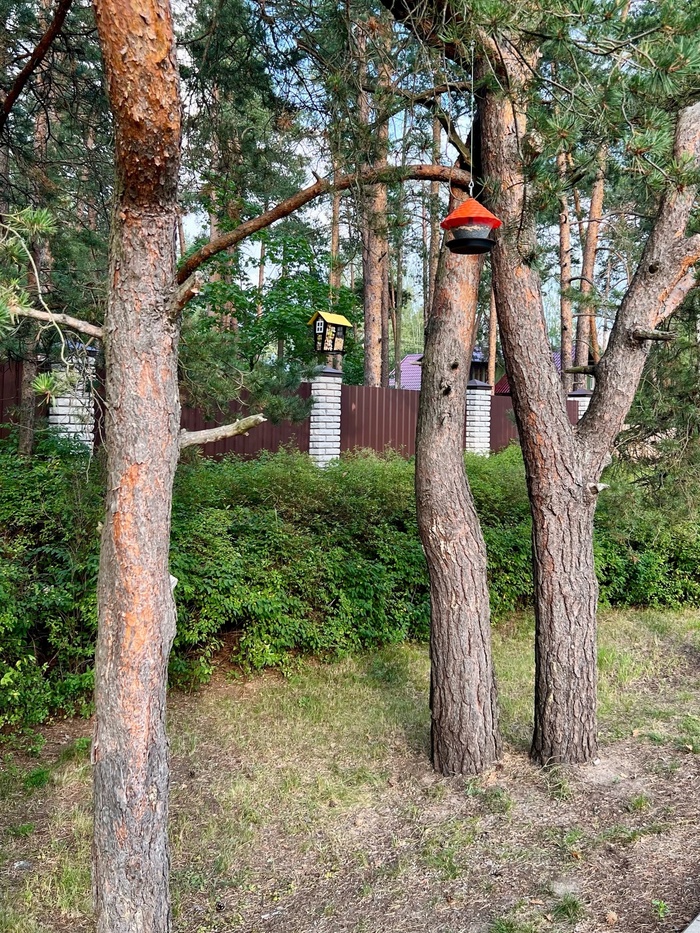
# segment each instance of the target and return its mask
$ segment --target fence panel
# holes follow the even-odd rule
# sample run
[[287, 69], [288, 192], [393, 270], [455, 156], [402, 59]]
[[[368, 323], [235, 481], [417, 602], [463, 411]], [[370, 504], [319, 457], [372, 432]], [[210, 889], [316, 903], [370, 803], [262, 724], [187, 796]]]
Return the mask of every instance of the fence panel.
[[375, 387], [343, 385], [341, 391], [341, 452], [358, 448], [369, 448], [381, 453], [388, 447], [407, 457], [415, 455], [415, 439], [418, 411], [419, 393], [415, 391]]
[[[491, 399], [491, 423], [490, 446], [492, 454], [507, 447], [510, 443], [519, 439], [513, 408], [511, 395], [494, 395]], [[578, 420], [578, 403], [574, 400], [567, 400], [566, 406], [569, 419], [572, 424], [576, 424]]]
[[[0, 424], [6, 424], [14, 420], [15, 410], [20, 404], [20, 392], [22, 373], [22, 362], [9, 361], [0, 364]], [[7, 437], [9, 433], [9, 428], [0, 428], [0, 437]]]
[[[219, 459], [226, 454], [231, 453], [247, 458], [253, 458], [263, 450], [274, 452], [287, 445], [293, 445], [302, 452], [309, 453], [309, 421], [307, 417], [303, 422], [295, 423], [284, 421], [277, 424], [266, 422], [251, 430], [247, 436], [241, 435], [204, 445], [200, 449], [205, 457]], [[203, 413], [199, 410], [183, 406], [181, 416], [181, 427], [189, 431], [196, 431], [214, 427], [223, 422], [214, 420], [205, 420]], [[245, 405], [237, 402], [231, 402], [229, 408], [232, 421], [251, 413]], [[306, 399], [310, 397], [311, 385], [307, 383], [300, 385], [298, 393], [301, 398]]]

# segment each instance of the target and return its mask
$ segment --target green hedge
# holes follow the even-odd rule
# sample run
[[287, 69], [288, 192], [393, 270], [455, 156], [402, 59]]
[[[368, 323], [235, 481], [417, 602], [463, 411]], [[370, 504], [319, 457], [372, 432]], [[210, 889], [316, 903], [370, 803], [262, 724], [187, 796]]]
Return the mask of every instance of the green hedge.
[[[326, 657], [410, 638], [426, 639], [429, 625], [429, 587], [414, 513], [413, 464], [395, 456], [352, 455], [321, 472], [303, 455], [285, 452], [249, 461], [228, 459], [220, 463], [193, 458], [179, 467], [174, 495], [171, 568], [177, 578], [178, 629], [170, 676], [179, 684], [207, 678], [210, 656], [223, 632], [237, 632], [236, 660], [249, 669], [290, 664], [301, 652]], [[96, 618], [95, 596], [102, 494], [101, 466], [70, 446], [47, 442], [30, 466], [18, 460], [9, 444], [0, 445], [0, 725], [39, 723], [54, 708], [72, 709], [89, 697]], [[598, 506], [595, 545], [602, 603], [613, 605], [700, 605], [700, 517], [691, 504], [669, 520], [665, 503], [623, 474], [613, 477]], [[530, 522], [521, 455], [514, 447], [492, 458], [467, 457], [467, 468], [487, 543], [492, 604], [495, 618], [531, 602]]]

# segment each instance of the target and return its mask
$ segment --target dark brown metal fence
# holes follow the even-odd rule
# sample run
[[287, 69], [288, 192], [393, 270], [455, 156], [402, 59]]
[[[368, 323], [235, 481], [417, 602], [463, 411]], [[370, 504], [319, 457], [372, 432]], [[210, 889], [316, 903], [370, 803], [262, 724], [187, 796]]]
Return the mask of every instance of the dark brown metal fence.
[[[0, 425], [6, 424], [14, 420], [15, 409], [19, 406], [20, 398], [20, 390], [22, 374], [22, 362], [11, 361], [0, 364]], [[10, 431], [6, 428], [0, 428], [0, 437], [6, 437]]]
[[[306, 453], [309, 449], [309, 421], [307, 417], [303, 422], [295, 423], [284, 421], [277, 424], [266, 422], [253, 429], [247, 436], [241, 435], [204, 445], [200, 448], [204, 456], [218, 459], [226, 454], [233, 453], [246, 458], [253, 458], [263, 450], [274, 452], [284, 446], [291, 445]], [[190, 432], [215, 427], [223, 421], [206, 420], [200, 410], [182, 406], [181, 426]], [[231, 403], [229, 409], [233, 421], [250, 413], [246, 406], [238, 403]], [[298, 393], [301, 398], [309, 399], [311, 388], [310, 384], [301, 384]]]
[[[490, 452], [496, 452], [506, 448], [512, 441], [518, 441], [518, 433], [513, 410], [512, 397], [508, 395], [493, 395], [491, 403]], [[573, 400], [567, 400], [567, 413], [572, 424], [576, 424], [578, 420], [578, 403]]]
[[415, 439], [418, 411], [419, 393], [411, 390], [343, 385], [341, 391], [341, 452], [358, 448], [367, 448], [382, 452], [388, 447], [401, 453], [405, 456], [413, 456], [415, 452]]

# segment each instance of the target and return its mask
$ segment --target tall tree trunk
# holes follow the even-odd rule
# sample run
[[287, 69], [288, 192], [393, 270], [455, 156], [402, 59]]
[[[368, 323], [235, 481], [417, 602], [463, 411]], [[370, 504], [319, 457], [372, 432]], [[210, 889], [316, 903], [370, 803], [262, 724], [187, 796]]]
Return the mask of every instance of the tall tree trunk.
[[395, 369], [395, 388], [401, 389], [402, 332], [403, 277], [403, 257], [402, 244], [400, 241], [397, 253], [396, 292], [394, 306], [394, 347]]
[[381, 327], [381, 387], [388, 387], [389, 381], [389, 319], [393, 312], [392, 293], [390, 278], [390, 266], [387, 240], [385, 244], [387, 248], [382, 263], [382, 284]]
[[494, 394], [496, 378], [496, 366], [497, 344], [498, 325], [495, 298], [494, 292], [492, 287], [490, 297], [489, 320], [488, 351], [488, 373], [487, 380], [491, 388], [491, 394]]
[[167, 933], [171, 926], [167, 829], [169, 769], [165, 714], [168, 659], [175, 631], [175, 608], [168, 568], [172, 484], [178, 455], [179, 405], [177, 378], [178, 327], [171, 306], [176, 271], [177, 187], [180, 141], [180, 105], [171, 8], [167, 0], [93, 0], [116, 131], [117, 186], [110, 247], [110, 288], [105, 326], [107, 499], [101, 546], [98, 592], [99, 623], [95, 667], [96, 730], [93, 744], [95, 811], [93, 880], [98, 933]]
[[[584, 299], [579, 312], [576, 343], [576, 366], [584, 366], [588, 364], [589, 352], [592, 356], [596, 363], [600, 356], [598, 345], [595, 307], [591, 301], [584, 300], [592, 293], [594, 287], [595, 265], [604, 198], [605, 176], [608, 149], [604, 148], [598, 153], [598, 166], [592, 190], [589, 217], [583, 248], [580, 291]], [[574, 387], [581, 388], [585, 383], [585, 375], [577, 374], [574, 380]]]
[[560, 297], [561, 370], [561, 378], [565, 393], [569, 394], [573, 387], [573, 375], [565, 371], [573, 364], [573, 327], [572, 304], [570, 293], [572, 273], [571, 246], [571, 227], [568, 197], [566, 191], [566, 154], [560, 151], [556, 158], [557, 168], [561, 186], [559, 198], [560, 205], [559, 222]]
[[512, 98], [490, 91], [485, 95], [482, 118], [482, 150], [485, 175], [496, 183], [499, 194], [492, 208], [505, 224], [492, 255], [492, 272], [502, 345], [506, 359], [526, 470], [533, 522], [536, 640], [535, 729], [531, 756], [540, 763], [586, 761], [595, 755], [597, 745], [596, 708], [596, 582], [593, 562], [592, 519], [596, 497], [589, 492], [586, 465], [577, 447], [573, 429], [566, 414], [564, 390], [553, 363], [543, 314], [539, 275], [526, 261], [533, 252], [536, 232], [528, 211], [519, 143], [527, 130], [523, 86], [528, 80], [527, 66], [505, 47], [499, 48]]
[[[439, 184], [431, 181], [430, 188], [430, 239], [428, 309], [432, 307], [435, 291], [441, 242]], [[441, 126], [438, 117], [434, 116], [432, 122], [432, 164], [439, 164], [441, 153]]]
[[[388, 304], [386, 298], [386, 286], [388, 273], [387, 186], [380, 182], [360, 197], [363, 247], [364, 310], [364, 385], [377, 386], [388, 384]], [[388, 120], [382, 117], [383, 100], [380, 95], [374, 102], [374, 118], [378, 125], [373, 136], [373, 163], [378, 169], [387, 164], [389, 132]], [[368, 125], [370, 121], [370, 102], [366, 92], [361, 90], [359, 98], [359, 117], [361, 123]], [[380, 87], [388, 89], [391, 83], [391, 71], [385, 61], [378, 67], [378, 83]], [[367, 74], [366, 48], [363, 41], [358, 43], [361, 74]], [[385, 43], [391, 43], [391, 27], [387, 21], [381, 26]]]
[[425, 327], [427, 323], [430, 311], [430, 297], [431, 291], [429, 265], [429, 238], [428, 231], [429, 227], [426, 200], [426, 187], [424, 183], [421, 188], [421, 214], [422, 236], [422, 279], [423, 301], [423, 322]]
[[341, 269], [339, 253], [340, 253], [340, 205], [341, 199], [340, 192], [334, 191], [332, 197], [331, 234], [331, 256], [330, 285], [332, 290], [336, 290], [340, 288], [341, 284]]
[[[467, 480], [464, 464], [465, 406], [480, 273], [483, 265], [482, 257], [462, 257], [443, 250], [427, 329], [423, 362], [416, 450], [416, 492], [419, 529], [429, 569], [431, 590], [431, 743], [433, 766], [442, 774], [476, 774], [486, 769], [498, 758], [500, 748], [496, 686], [491, 653], [490, 611], [487, 584], [485, 546]], [[451, 209], [459, 203], [455, 196]], [[467, 196], [460, 192], [460, 202]]]

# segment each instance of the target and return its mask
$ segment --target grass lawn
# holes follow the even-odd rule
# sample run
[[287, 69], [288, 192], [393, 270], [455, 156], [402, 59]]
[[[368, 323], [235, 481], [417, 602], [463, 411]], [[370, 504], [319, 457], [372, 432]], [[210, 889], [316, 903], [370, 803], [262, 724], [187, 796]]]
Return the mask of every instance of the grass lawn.
[[[538, 771], [527, 762], [533, 670], [531, 618], [519, 617], [500, 624], [494, 633], [506, 751], [497, 769], [479, 779], [440, 778], [428, 763], [428, 663], [426, 646], [405, 645], [328, 665], [305, 663], [288, 680], [274, 674], [236, 681], [223, 661], [211, 685], [193, 696], [171, 694], [173, 897], [177, 932], [347, 933], [517, 933], [619, 930], [628, 933], [681, 930], [700, 910], [700, 616], [649, 611], [600, 614], [600, 755], [597, 764]], [[88, 721], [59, 721], [44, 729], [46, 742], [37, 755], [0, 745], [0, 933], [91, 930], [89, 865], [91, 809]]]

